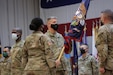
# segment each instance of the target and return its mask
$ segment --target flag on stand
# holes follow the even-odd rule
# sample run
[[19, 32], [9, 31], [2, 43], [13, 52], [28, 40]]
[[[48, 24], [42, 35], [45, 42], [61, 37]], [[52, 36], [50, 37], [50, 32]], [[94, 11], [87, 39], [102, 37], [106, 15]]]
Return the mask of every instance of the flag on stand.
[[[68, 36], [69, 37], [64, 39], [66, 40], [68, 39], [69, 40], [65, 42], [70, 43], [68, 44], [65, 43], [65, 47], [66, 46], [68, 45], [68, 49], [70, 45], [70, 48], [72, 44], [73, 57], [75, 58], [73, 59], [74, 63], [73, 65], [78, 64], [78, 52], [76, 44], [76, 41], [79, 41], [80, 42], [82, 38], [83, 31], [84, 29], [84, 39], [85, 37], [84, 41], [86, 42], [87, 41], [86, 38], [86, 29], [85, 20], [87, 11], [89, 6], [90, 0], [82, 0], [82, 1], [79, 7], [75, 13], [75, 15], [70, 25], [69, 32], [68, 31]], [[75, 72], [75, 75], [78, 75], [78, 68], [77, 67], [72, 71]], [[71, 40], [72, 42], [73, 43], [69, 42]]]
[[[79, 41], [80, 42], [82, 38], [83, 31], [85, 23], [86, 14], [89, 6], [90, 0], [82, 0], [82, 2], [81, 2], [79, 7], [75, 13], [75, 16], [74, 16], [72, 21], [70, 25], [69, 31], [68, 32], [68, 36], [65, 36], [65, 41], [66, 39], [65, 43], [65, 47], [66, 45], [65, 51], [70, 52], [67, 50], [71, 50], [69, 49], [71, 46], [70, 42], [71, 44], [70, 40], [73, 39], [76, 41]], [[85, 33], [86, 35], [86, 32]], [[67, 48], [67, 49], [66, 50], [66, 48]]]
[[75, 13], [75, 14], [72, 21], [70, 25], [70, 27], [69, 31], [68, 36], [73, 37], [80, 40], [81, 37], [83, 32], [85, 21], [86, 16], [87, 12], [89, 6], [90, 0], [82, 0], [82, 1], [79, 7]]

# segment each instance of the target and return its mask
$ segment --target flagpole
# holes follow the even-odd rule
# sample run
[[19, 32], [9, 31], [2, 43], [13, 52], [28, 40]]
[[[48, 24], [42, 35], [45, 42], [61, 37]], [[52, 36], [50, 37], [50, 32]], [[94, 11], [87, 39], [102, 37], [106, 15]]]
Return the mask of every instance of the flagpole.
[[65, 47], [63, 45], [63, 47], [58, 58], [58, 60], [60, 60], [64, 52]]

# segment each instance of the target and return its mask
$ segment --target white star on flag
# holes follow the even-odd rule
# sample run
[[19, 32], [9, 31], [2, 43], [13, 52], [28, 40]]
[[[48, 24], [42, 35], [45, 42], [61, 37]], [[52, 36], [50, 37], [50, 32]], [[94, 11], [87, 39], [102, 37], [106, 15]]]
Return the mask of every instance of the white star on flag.
[[52, 0], [48, 0], [46, 1], [48, 4], [49, 1], [52, 2]]

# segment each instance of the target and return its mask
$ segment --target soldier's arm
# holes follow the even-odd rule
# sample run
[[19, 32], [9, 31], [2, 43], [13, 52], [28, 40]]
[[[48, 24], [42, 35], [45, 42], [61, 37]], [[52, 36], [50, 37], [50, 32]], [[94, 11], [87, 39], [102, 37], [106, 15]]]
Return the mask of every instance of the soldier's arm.
[[105, 65], [105, 61], [108, 55], [108, 51], [107, 38], [107, 31], [103, 30], [104, 29], [99, 29], [99, 30], [96, 42], [96, 47], [98, 51], [99, 63], [100, 67], [103, 67], [103, 69]]
[[23, 59], [22, 57], [22, 54], [23, 50], [22, 52], [23, 47], [20, 47], [20, 48], [17, 54], [17, 58], [19, 61], [20, 67], [23, 71], [24, 67], [22, 63]]
[[15, 58], [16, 58], [17, 61], [18, 59], [18, 63], [21, 63], [22, 55], [22, 47], [20, 47], [19, 46], [18, 51]]
[[24, 69], [26, 65], [28, 60], [27, 56], [28, 56], [26, 45], [26, 43], [25, 43], [22, 49], [22, 66]]
[[98, 70], [98, 64], [95, 58], [92, 56], [92, 60], [91, 58], [92, 64], [92, 70], [93, 74], [92, 72], [93, 75], [98, 75], [99, 71]]
[[52, 43], [49, 37], [48, 36], [44, 36], [41, 38], [41, 42], [42, 40], [44, 42], [45, 50], [45, 54], [46, 60], [50, 68], [54, 68], [55, 66], [55, 60], [53, 58], [53, 53], [51, 49]]

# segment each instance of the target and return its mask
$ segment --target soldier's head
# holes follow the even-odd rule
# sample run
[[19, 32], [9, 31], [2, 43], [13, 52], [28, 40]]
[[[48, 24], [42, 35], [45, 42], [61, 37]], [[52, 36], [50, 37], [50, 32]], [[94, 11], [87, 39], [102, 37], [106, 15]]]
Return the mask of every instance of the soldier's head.
[[51, 17], [47, 18], [47, 26], [50, 31], [56, 31], [58, 29], [57, 18], [58, 17], [53, 16], [49, 16]]
[[106, 24], [113, 23], [113, 11], [109, 10], [111, 9], [107, 9], [103, 11], [102, 10], [100, 17], [101, 22], [104, 24]]
[[37, 18], [32, 19], [30, 26], [29, 24], [29, 29], [35, 31], [43, 31], [44, 26], [43, 21], [41, 18], [37, 17]]
[[89, 48], [88, 45], [83, 43], [83, 44], [80, 45], [80, 50], [81, 54], [83, 54], [87, 53]]
[[10, 46], [5, 46], [3, 50], [3, 57], [8, 58], [10, 56], [10, 52], [11, 48]]
[[22, 35], [22, 29], [20, 28], [13, 28], [12, 31], [12, 39], [14, 39], [16, 41], [20, 40]]

